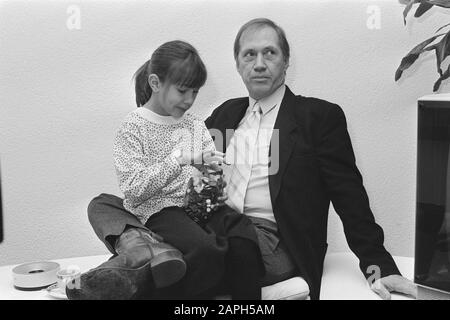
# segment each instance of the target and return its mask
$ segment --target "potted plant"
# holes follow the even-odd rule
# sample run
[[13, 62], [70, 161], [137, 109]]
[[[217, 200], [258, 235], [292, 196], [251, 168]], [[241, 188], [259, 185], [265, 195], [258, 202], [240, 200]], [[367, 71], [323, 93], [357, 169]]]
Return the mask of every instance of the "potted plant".
[[[415, 46], [402, 60], [395, 74], [395, 81], [399, 80], [403, 72], [411, 66], [419, 57], [423, 53], [430, 51], [434, 51], [436, 56], [437, 70], [439, 77], [433, 87], [433, 92], [436, 92], [439, 88], [443, 80], [445, 80], [450, 77], [450, 64], [444, 71], [442, 64], [446, 57], [450, 55], [450, 28], [446, 31], [443, 30], [450, 26], [450, 23], [442, 26], [435, 32], [435, 35]], [[406, 25], [406, 19], [409, 12], [416, 6], [414, 17], [418, 18], [434, 6], [446, 8], [450, 8], [450, 0], [403, 0], [402, 3], [406, 5], [403, 14], [404, 22]], [[441, 39], [437, 42], [435, 41]]]

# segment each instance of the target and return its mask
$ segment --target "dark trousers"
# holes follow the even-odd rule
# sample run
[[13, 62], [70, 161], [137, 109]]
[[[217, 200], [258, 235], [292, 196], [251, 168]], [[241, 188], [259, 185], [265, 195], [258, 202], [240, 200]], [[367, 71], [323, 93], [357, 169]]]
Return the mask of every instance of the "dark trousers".
[[144, 226], [130, 213], [124, 209], [122, 199], [112, 195], [102, 194], [92, 200], [88, 208], [89, 220], [96, 234], [105, 244], [110, 251], [115, 254], [114, 245], [115, 239], [129, 226], [151, 230], [163, 237], [164, 241], [172, 245], [181, 251], [187, 266], [186, 276], [178, 283], [171, 287], [160, 291], [160, 297], [169, 298], [193, 298], [208, 294], [216, 294], [215, 289], [227, 285], [232, 294], [233, 298], [250, 299], [258, 299], [260, 295], [260, 286], [259, 279], [264, 275], [264, 267], [260, 253], [255, 229], [251, 222], [246, 216], [236, 213], [228, 207], [224, 206], [214, 213], [204, 229], [187, 216], [183, 209], [179, 207], [168, 207], [151, 216]]

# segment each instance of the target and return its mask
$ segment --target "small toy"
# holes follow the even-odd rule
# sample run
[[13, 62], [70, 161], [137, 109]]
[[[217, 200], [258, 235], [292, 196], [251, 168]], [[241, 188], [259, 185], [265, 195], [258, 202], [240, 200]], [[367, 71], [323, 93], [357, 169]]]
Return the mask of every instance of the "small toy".
[[218, 198], [222, 196], [225, 188], [225, 183], [222, 169], [218, 170], [213, 170], [210, 166], [203, 165], [198, 169], [194, 169], [194, 172], [188, 183], [183, 206], [188, 216], [197, 223], [202, 226], [206, 224], [212, 215], [218, 208]]

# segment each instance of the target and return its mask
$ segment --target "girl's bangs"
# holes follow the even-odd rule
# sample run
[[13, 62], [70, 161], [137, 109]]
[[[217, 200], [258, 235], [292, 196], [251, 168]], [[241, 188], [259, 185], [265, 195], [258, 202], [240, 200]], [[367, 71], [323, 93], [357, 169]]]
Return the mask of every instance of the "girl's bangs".
[[172, 66], [168, 76], [168, 80], [172, 83], [182, 87], [193, 88], [201, 88], [206, 81], [206, 69], [202, 62], [197, 59], [188, 59], [190, 58], [180, 61]]

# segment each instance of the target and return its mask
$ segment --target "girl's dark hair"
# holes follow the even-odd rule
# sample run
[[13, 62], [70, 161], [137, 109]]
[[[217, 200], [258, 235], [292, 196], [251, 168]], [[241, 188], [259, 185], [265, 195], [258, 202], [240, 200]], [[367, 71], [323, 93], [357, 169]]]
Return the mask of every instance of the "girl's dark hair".
[[177, 40], [164, 43], [154, 51], [150, 59], [136, 71], [133, 77], [135, 84], [136, 103], [139, 108], [150, 99], [152, 92], [151, 88], [148, 82], [148, 76], [155, 73], [163, 83], [169, 81], [170, 83], [189, 88], [201, 88], [206, 81], [207, 75], [206, 68], [195, 48], [187, 42]]

